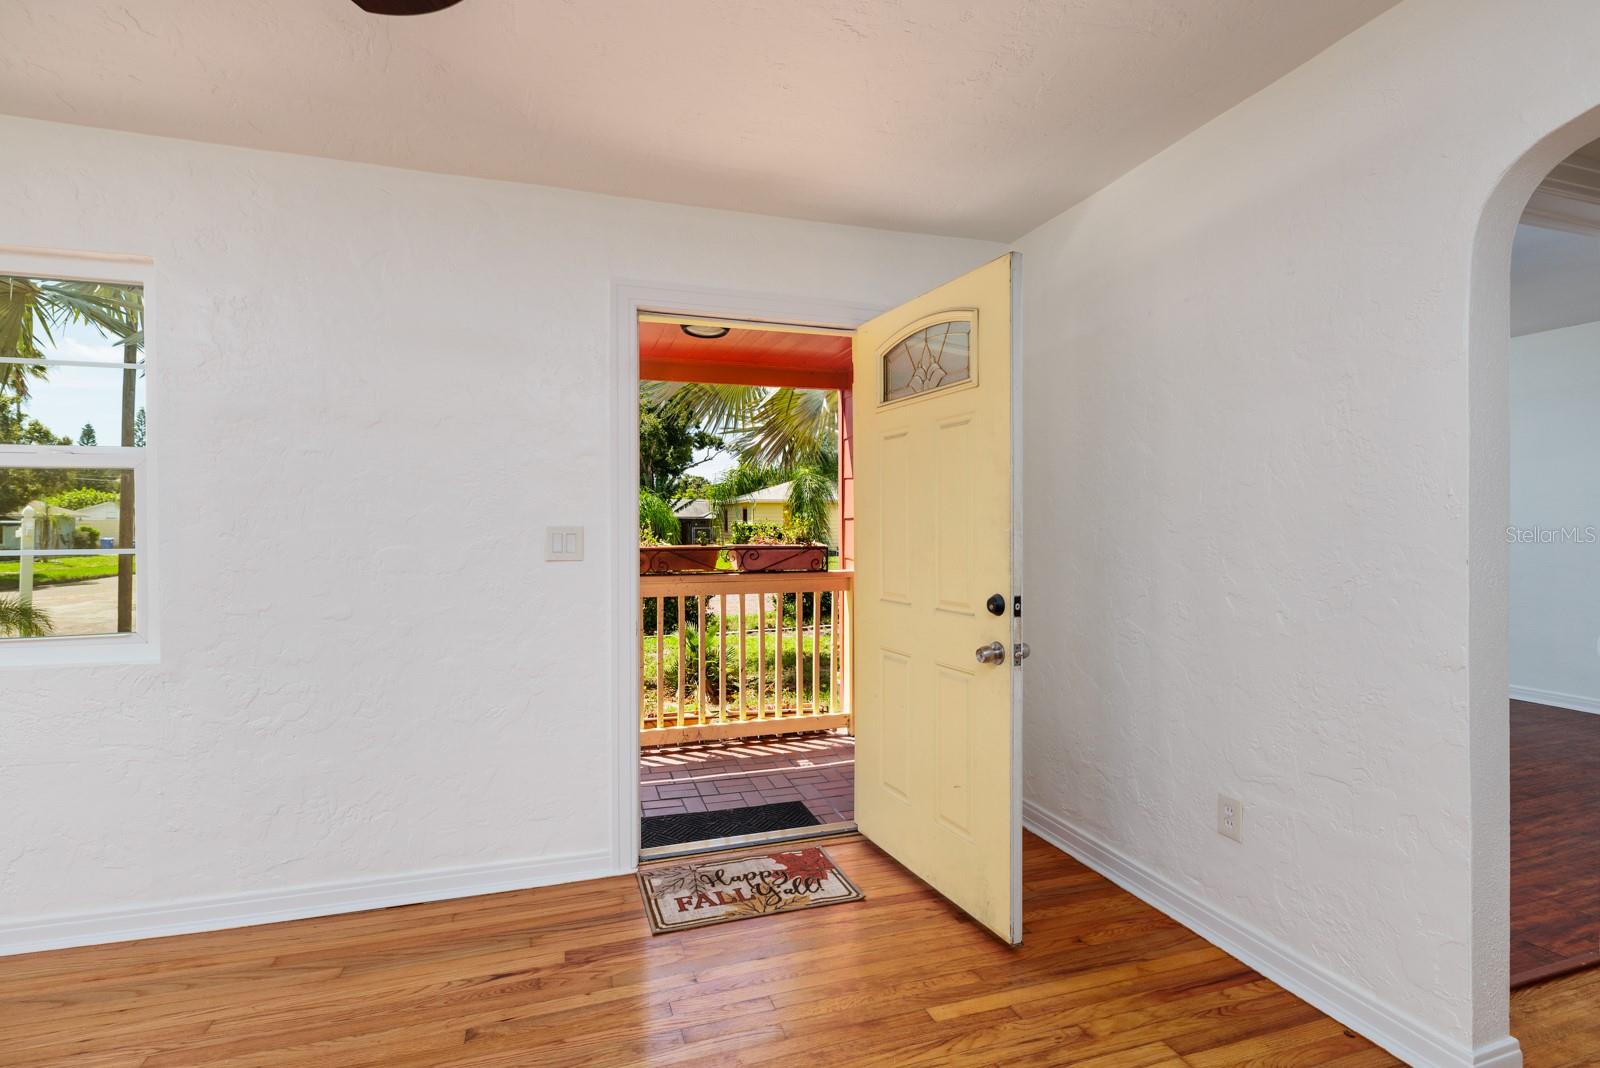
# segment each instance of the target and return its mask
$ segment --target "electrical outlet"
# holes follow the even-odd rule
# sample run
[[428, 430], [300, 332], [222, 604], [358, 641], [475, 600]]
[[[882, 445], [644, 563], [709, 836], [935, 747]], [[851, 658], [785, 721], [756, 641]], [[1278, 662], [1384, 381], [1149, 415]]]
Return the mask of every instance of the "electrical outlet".
[[1217, 830], [1219, 834], [1242, 844], [1243, 821], [1244, 817], [1242, 804], [1237, 800], [1219, 794], [1217, 804]]

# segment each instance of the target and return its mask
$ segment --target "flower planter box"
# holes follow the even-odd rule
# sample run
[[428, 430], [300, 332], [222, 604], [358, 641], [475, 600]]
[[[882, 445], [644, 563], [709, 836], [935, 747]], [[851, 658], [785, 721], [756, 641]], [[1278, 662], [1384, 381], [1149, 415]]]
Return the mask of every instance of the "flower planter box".
[[827, 570], [828, 548], [822, 545], [781, 544], [775, 545], [748, 544], [726, 546], [736, 565], [741, 572], [819, 572]]
[[684, 546], [640, 546], [640, 574], [700, 573], [716, 571], [719, 554], [723, 547], [718, 545], [688, 545]]

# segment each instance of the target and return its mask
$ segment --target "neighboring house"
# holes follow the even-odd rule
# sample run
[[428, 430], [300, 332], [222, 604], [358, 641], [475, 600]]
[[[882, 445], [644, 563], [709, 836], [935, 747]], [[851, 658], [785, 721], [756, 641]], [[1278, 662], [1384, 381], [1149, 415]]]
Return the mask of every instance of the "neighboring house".
[[[787, 503], [791, 488], [791, 482], [782, 482], [733, 499], [723, 506], [721, 517], [721, 531], [724, 536], [731, 533], [734, 524], [741, 522], [784, 526], [787, 521]], [[838, 546], [840, 528], [838, 503], [834, 502], [829, 509], [829, 544]]]
[[742, 522], [782, 526], [786, 520], [787, 504], [791, 483], [783, 482], [732, 499], [723, 506], [721, 520], [724, 533], [730, 532], [734, 523]]
[[[37, 500], [30, 505], [35, 509], [34, 526], [34, 547], [39, 550], [69, 548], [73, 547], [73, 535], [77, 527], [76, 513], [62, 509], [51, 509]], [[0, 551], [21, 549], [20, 531], [22, 522], [20, 511], [9, 516], [0, 517]]]
[[697, 544], [703, 540], [709, 542], [715, 537], [715, 510], [710, 501], [703, 499], [692, 499], [674, 507], [673, 511], [680, 524], [680, 543], [688, 545]]
[[101, 538], [117, 538], [120, 528], [120, 502], [115, 500], [101, 502], [75, 511], [71, 514], [76, 518], [78, 527], [91, 527], [98, 530]]

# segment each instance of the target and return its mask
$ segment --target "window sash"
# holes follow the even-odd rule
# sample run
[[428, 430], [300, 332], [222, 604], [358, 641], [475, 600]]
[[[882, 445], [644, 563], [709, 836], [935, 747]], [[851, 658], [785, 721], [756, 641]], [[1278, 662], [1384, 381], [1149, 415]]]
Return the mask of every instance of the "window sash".
[[0, 550], [0, 560], [18, 559], [24, 556], [43, 557], [125, 555], [130, 556], [138, 555], [140, 551], [136, 548], [82, 549], [55, 549], [41, 548], [29, 550]]
[[0, 468], [76, 468], [122, 470], [138, 472], [148, 461], [148, 449], [143, 447], [121, 446], [36, 445], [0, 444]]
[[132, 363], [117, 359], [95, 360], [82, 360], [51, 358], [0, 357], [0, 365], [56, 367], [73, 367], [112, 370], [126, 373], [130, 371], [144, 373], [146, 369], [146, 360], [142, 357]]

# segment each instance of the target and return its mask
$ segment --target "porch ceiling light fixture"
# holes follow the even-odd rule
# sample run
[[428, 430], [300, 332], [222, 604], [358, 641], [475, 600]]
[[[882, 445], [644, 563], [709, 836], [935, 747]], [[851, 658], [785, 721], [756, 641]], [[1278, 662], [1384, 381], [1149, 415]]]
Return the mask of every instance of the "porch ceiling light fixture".
[[691, 337], [703, 339], [719, 339], [725, 336], [730, 332], [730, 328], [726, 326], [718, 326], [703, 324], [680, 324], [680, 328], [683, 333]]
[[460, 2], [460, 0], [352, 0], [358, 7], [371, 14], [400, 16], [426, 14], [449, 8]]

